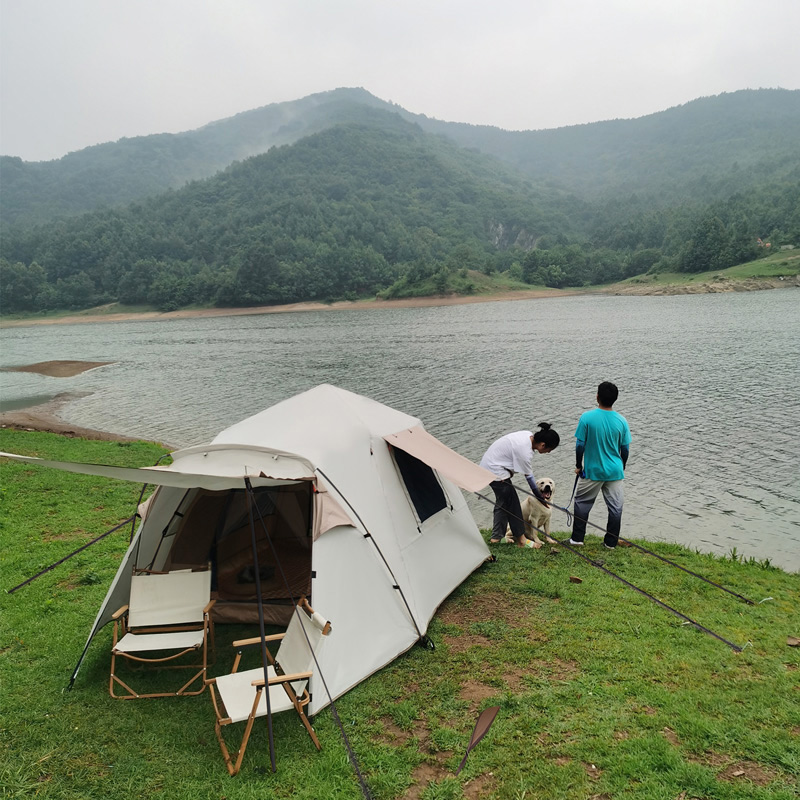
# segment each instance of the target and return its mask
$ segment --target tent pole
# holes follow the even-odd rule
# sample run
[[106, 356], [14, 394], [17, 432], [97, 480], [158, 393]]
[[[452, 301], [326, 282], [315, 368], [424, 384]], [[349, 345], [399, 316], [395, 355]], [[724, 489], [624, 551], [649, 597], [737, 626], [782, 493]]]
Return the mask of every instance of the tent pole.
[[265, 638], [265, 624], [257, 548], [257, 543], [255, 523], [253, 512], [253, 490], [249, 478], [245, 477], [245, 482], [248, 504], [248, 510], [250, 522], [257, 602], [261, 641], [262, 662], [265, 684], [264, 688], [266, 703], [270, 761], [272, 772], [276, 773], [276, 765], [270, 695], [267, 650]]

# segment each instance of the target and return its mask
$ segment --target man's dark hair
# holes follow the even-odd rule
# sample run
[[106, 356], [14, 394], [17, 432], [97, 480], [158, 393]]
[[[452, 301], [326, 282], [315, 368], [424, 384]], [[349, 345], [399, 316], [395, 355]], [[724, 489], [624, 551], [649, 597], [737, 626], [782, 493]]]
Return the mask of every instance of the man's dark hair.
[[615, 401], [617, 400], [619, 393], [617, 386], [613, 383], [606, 381], [599, 384], [597, 394], [597, 398], [600, 405], [608, 408], [612, 407]]

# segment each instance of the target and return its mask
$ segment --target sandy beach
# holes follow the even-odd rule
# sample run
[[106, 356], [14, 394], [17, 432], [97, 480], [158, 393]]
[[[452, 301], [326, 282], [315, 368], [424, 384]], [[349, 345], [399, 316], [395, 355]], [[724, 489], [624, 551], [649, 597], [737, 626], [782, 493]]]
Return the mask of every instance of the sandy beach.
[[71, 399], [72, 395], [59, 395], [47, 403], [26, 409], [0, 413], [0, 428], [8, 428], [16, 430], [50, 432], [74, 438], [94, 439], [108, 441], [136, 441], [131, 437], [127, 437], [112, 433], [85, 428], [65, 422], [57, 416], [58, 410]]
[[536, 299], [594, 294], [664, 296], [669, 295], [753, 291], [781, 288], [800, 288], [800, 274], [784, 277], [746, 278], [724, 278], [687, 284], [630, 283], [590, 289], [525, 289], [477, 295], [457, 295], [418, 297], [387, 300], [340, 301], [331, 303], [308, 302], [239, 308], [217, 308], [187, 309], [170, 312], [119, 312], [112, 310], [119, 305], [114, 303], [65, 316], [11, 320], [0, 320], [0, 328], [45, 325], [139, 321], [162, 321], [195, 318], [209, 318], [314, 311], [326, 311], [437, 307], [490, 302]]
[[19, 327], [33, 325], [45, 325], [129, 321], [161, 321], [191, 318], [206, 318], [314, 311], [326, 311], [432, 307], [514, 300], [580, 295], [580, 290], [553, 290], [517, 290], [487, 295], [454, 295], [381, 300], [340, 301], [328, 304], [313, 302], [239, 308], [217, 308], [189, 309], [170, 312], [116, 312], [112, 310], [117, 304], [113, 304], [62, 317], [0, 321], [0, 327]]
[[[0, 413], [0, 427], [18, 430], [51, 432], [70, 437], [114, 441], [135, 441], [130, 437], [125, 437], [117, 434], [85, 428], [64, 422], [58, 415], [59, 410], [67, 403], [77, 396], [73, 393], [64, 393], [57, 394], [51, 401], [25, 409]], [[62, 377], [70, 377], [114, 362], [99, 362], [65, 360], [40, 362], [35, 364], [5, 368], [5, 371], [28, 372], [57, 378]]]

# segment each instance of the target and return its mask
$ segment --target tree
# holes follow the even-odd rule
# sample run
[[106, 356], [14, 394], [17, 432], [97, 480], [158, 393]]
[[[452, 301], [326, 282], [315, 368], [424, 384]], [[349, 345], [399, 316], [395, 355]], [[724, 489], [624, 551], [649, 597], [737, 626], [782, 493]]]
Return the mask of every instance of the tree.
[[680, 257], [680, 269], [684, 272], [696, 272], [709, 271], [723, 268], [729, 265], [728, 237], [722, 220], [717, 216], [707, 216], [698, 223], [695, 229], [694, 234], [685, 247]]
[[36, 309], [36, 298], [46, 284], [46, 275], [44, 269], [35, 262], [28, 266], [19, 262], [12, 264], [4, 259], [0, 259], [0, 301], [4, 312], [32, 311]]

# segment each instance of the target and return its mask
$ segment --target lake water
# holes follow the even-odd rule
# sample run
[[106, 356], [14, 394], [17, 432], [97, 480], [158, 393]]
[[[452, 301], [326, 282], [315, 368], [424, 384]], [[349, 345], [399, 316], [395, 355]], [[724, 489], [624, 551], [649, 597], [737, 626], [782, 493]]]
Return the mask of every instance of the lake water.
[[[3, 405], [20, 406], [65, 391], [83, 395], [62, 408], [61, 415], [73, 424], [185, 446], [210, 440], [222, 428], [323, 381], [363, 394], [422, 419], [429, 431], [474, 462], [499, 435], [549, 420], [562, 436], [562, 446], [550, 455], [534, 457], [534, 472], [557, 481], [555, 502], [566, 503], [572, 490], [574, 429], [581, 411], [593, 407], [598, 382], [616, 381], [622, 393], [615, 407], [628, 418], [633, 438], [627, 473], [623, 535], [680, 542], [705, 551], [765, 559], [794, 572], [800, 569], [800, 474], [796, 431], [800, 415], [800, 293], [789, 289], [748, 293], [653, 297], [583, 296], [412, 309], [342, 310], [196, 319], [9, 328], [0, 331], [3, 367], [56, 359], [117, 362], [72, 378], [60, 379], [24, 373], [1, 373]], [[482, 528], [490, 524], [491, 506], [471, 497], [472, 511]], [[599, 500], [590, 521], [605, 525], [604, 505]], [[554, 510], [555, 530], [564, 529], [564, 513]]]

